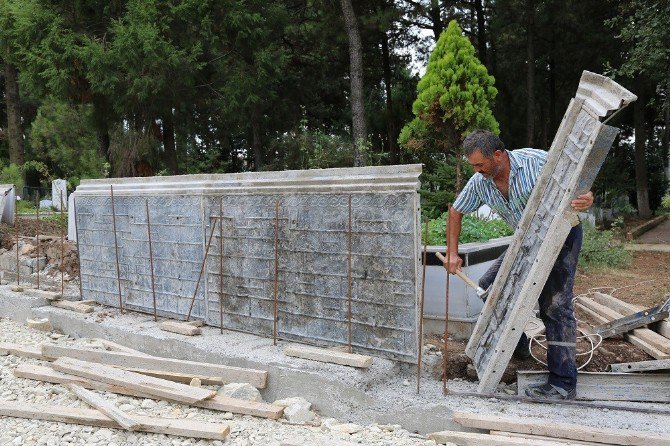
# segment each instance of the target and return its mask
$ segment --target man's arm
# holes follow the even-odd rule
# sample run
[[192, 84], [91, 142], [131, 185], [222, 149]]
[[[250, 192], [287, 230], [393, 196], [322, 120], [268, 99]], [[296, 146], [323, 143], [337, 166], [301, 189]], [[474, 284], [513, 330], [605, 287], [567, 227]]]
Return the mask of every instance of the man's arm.
[[[463, 214], [457, 211], [452, 207], [449, 214], [448, 255], [445, 257], [444, 266], [451, 274], [455, 274], [456, 271], [461, 269], [462, 260], [458, 254], [458, 242], [461, 229]], [[449, 264], [447, 264], [447, 257], [449, 260]]]
[[586, 193], [578, 196], [576, 199], [572, 200], [571, 205], [575, 210], [580, 211], [586, 210], [592, 206], [594, 200], [594, 196], [592, 190]]

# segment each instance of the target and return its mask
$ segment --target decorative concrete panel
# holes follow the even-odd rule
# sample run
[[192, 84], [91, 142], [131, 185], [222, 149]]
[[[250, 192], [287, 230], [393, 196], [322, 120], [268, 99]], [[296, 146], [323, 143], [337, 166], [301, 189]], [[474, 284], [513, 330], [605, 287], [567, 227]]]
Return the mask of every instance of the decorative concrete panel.
[[[84, 296], [114, 307], [119, 305], [110, 189], [113, 185], [122, 302], [125, 308], [153, 314], [153, 301], [146, 207], [149, 202], [157, 313], [182, 320], [188, 314], [206, 251], [207, 259], [190, 316], [210, 324], [269, 337], [273, 336], [275, 273], [275, 230], [277, 234], [276, 280], [278, 309], [277, 326], [279, 338], [319, 345], [347, 345], [348, 338], [349, 258], [351, 254], [351, 332], [354, 351], [412, 362], [416, 361], [419, 275], [419, 204], [417, 191], [420, 165], [219, 175], [198, 175], [144, 179], [95, 180], [82, 182], [70, 204], [76, 204], [76, 225], [82, 262], [82, 285]], [[349, 228], [349, 205], [351, 200], [351, 232]]]

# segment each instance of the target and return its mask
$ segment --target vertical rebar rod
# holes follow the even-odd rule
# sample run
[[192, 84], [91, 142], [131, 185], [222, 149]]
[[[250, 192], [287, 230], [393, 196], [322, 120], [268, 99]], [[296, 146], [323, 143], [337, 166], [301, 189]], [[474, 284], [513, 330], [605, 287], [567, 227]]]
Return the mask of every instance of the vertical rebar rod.
[[[448, 343], [449, 339], [448, 332], [449, 306], [450, 273], [447, 269], [446, 274], [445, 301], [445, 315], [444, 338], [443, 361], [443, 393], [445, 396], [448, 392], [447, 386], [448, 374]], [[449, 231], [450, 229], [449, 218], [451, 207], [449, 203], [445, 227], [445, 241], [447, 265], [450, 264], [451, 251], [449, 248]]]
[[422, 362], [423, 331], [424, 302], [425, 290], [426, 267], [427, 259], [428, 228], [428, 221], [424, 219], [424, 242], [422, 266], [422, 281], [421, 286], [420, 309], [419, 321], [418, 340], [418, 352], [417, 375], [417, 395], [420, 391], [420, 382]]
[[279, 226], [279, 199], [277, 199], [275, 204], [274, 247], [274, 305], [273, 328], [273, 344], [277, 346], [278, 318], [278, 248]]
[[40, 207], [40, 194], [38, 188], [37, 195], [37, 202], [36, 225], [36, 240], [37, 260], [36, 264], [37, 274], [37, 289], [40, 290], [40, 217], [39, 213]]
[[[60, 233], [61, 255], [61, 296], [64, 296], [64, 272], [65, 268], [64, 259], [64, 236], [65, 228], [61, 227]], [[62, 227], [63, 225], [64, 208], [63, 203], [63, 194], [61, 189], [60, 194], [60, 223]]]
[[352, 198], [351, 193], [348, 198], [348, 269], [348, 287], [347, 310], [348, 336], [348, 352], [352, 354], [352, 308], [351, 310], [352, 302]]
[[15, 215], [14, 226], [16, 237], [16, 268], [17, 282], [17, 286], [20, 286], [20, 271], [19, 248], [19, 236], [18, 213], [18, 202], [16, 199], [16, 191], [15, 194]]
[[114, 200], [113, 187], [111, 184], [110, 186], [111, 205], [112, 211], [112, 218], [114, 239], [115, 253], [116, 264], [117, 280], [119, 302], [119, 306], [121, 313], [125, 313], [124, 312], [122, 301], [121, 286], [120, 270], [118, 248], [118, 243], [116, 227], [115, 209]]
[[224, 280], [223, 275], [224, 271], [223, 266], [224, 246], [223, 233], [223, 197], [221, 197], [220, 202], [219, 236], [220, 242], [219, 271], [220, 293], [219, 292], [220, 320], [220, 331], [223, 335], [223, 312], [224, 304], [223, 306], [224, 290]]
[[78, 273], [79, 277], [80, 299], [84, 300], [83, 299], [83, 291], [82, 274], [81, 269], [82, 271], [82, 265], [80, 251], [80, 241], [78, 229], [76, 202], [76, 197], [73, 196], [73, 210], [74, 218], [75, 232], [77, 251], [78, 260], [79, 264]]
[[153, 299], [153, 308], [154, 320], [157, 321], [157, 308], [156, 301], [155, 284], [154, 269], [153, 256], [152, 245], [151, 230], [150, 215], [149, 208], [148, 199], [145, 199], [146, 215], [148, 235], [149, 257], [150, 261], [151, 275], [152, 297]]
[[211, 229], [209, 237], [207, 243], [205, 253], [201, 267], [199, 275], [197, 280], [195, 290], [191, 302], [186, 320], [186, 321], [190, 321], [190, 316], [192, 311], [203, 273], [205, 268], [214, 231], [216, 227], [216, 223], [217, 219], [212, 219], [210, 216], [210, 221]]

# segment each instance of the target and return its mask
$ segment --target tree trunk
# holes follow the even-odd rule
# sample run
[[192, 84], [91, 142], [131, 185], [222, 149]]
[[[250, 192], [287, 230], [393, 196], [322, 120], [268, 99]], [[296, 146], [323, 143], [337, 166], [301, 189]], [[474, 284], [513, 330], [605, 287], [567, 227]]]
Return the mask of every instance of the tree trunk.
[[487, 59], [487, 43], [485, 25], [485, 15], [483, 5], [483, 0], [474, 0], [474, 7], [476, 12], [477, 26], [477, 44], [479, 60], [488, 68], [490, 68]]
[[440, 4], [439, 0], [431, 0], [431, 4], [430, 8], [428, 12], [429, 18], [432, 24], [432, 29], [435, 37], [435, 41], [437, 41], [444, 29], [444, 23], [442, 19], [441, 13]]
[[162, 116], [162, 136], [166, 160], [166, 165], [169, 171], [173, 175], [178, 174], [178, 164], [175, 138], [174, 119], [171, 108]]
[[263, 166], [263, 157], [261, 133], [262, 132], [260, 118], [261, 120], [261, 115], [259, 106], [255, 106], [251, 114], [251, 123], [252, 147], [254, 158], [254, 166], [256, 171], [260, 171]]
[[651, 210], [649, 204], [648, 183], [648, 179], [646, 161], [646, 144], [647, 134], [644, 118], [647, 98], [643, 87], [638, 89], [638, 98], [634, 105], [635, 148], [635, 167], [638, 213], [640, 218], [648, 219], [652, 216]]
[[534, 46], [534, 0], [526, 0], [527, 30], [527, 106], [526, 133], [526, 142], [528, 147], [533, 147], [534, 141], [535, 96], [534, 93], [535, 75]]
[[362, 46], [361, 39], [356, 19], [351, 0], [341, 0], [341, 7], [343, 12], [344, 20], [349, 42], [351, 93], [350, 98], [351, 102], [353, 131], [354, 153], [354, 167], [366, 165], [365, 152], [361, 149], [365, 147], [367, 140], [367, 132], [365, 116], [364, 100]]
[[9, 148], [9, 157], [10, 163], [18, 165], [23, 165], [24, 161], [24, 153], [23, 134], [21, 120], [20, 98], [18, 82], [18, 72], [15, 66], [10, 63], [5, 61], [4, 67], [5, 81], [5, 94], [7, 118], [7, 133]]
[[390, 160], [392, 164], [397, 164], [399, 161], [399, 153], [397, 141], [398, 137], [393, 106], [392, 91], [392, 78], [388, 40], [388, 35], [384, 32], [381, 39], [382, 47], [384, 78], [386, 97], [387, 129], [389, 146]]

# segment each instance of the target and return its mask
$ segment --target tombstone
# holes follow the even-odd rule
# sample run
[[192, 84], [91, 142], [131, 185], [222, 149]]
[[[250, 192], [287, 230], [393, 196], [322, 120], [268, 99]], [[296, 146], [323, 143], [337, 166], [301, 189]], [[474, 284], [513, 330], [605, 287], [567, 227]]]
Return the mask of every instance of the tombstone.
[[15, 186], [12, 184], [4, 184], [0, 186], [0, 221], [7, 224], [12, 225], [14, 224], [14, 219], [16, 204], [16, 197]]
[[66, 180], [61, 179], [57, 179], [52, 182], [52, 199], [53, 205], [57, 211], [61, 211], [61, 193], [62, 195], [62, 201], [64, 210], [68, 210], [67, 191], [67, 184]]

